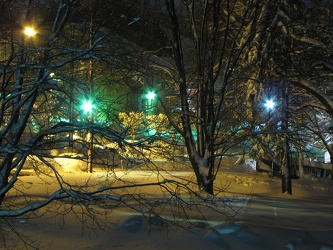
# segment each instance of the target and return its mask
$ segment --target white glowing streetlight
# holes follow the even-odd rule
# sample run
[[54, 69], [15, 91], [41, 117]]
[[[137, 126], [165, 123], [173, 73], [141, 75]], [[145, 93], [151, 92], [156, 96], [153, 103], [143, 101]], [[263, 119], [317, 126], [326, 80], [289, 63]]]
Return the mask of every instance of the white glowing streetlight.
[[264, 104], [266, 108], [270, 110], [274, 109], [275, 105], [275, 102], [274, 101], [270, 99], [271, 100], [267, 100], [265, 104]]
[[[274, 108], [276, 104], [275, 103], [272, 99], [269, 99], [268, 101], [267, 99], [264, 105], [266, 109], [270, 111], [269, 114], [269, 118], [267, 122], [269, 125], [271, 117], [272, 116], [272, 112], [271, 112]], [[274, 157], [271, 162], [273, 163], [271, 163], [271, 167], [272, 171], [274, 177], [275, 176], [274, 163], [274, 158], [276, 157]], [[276, 151], [275, 154], [276, 156]]]

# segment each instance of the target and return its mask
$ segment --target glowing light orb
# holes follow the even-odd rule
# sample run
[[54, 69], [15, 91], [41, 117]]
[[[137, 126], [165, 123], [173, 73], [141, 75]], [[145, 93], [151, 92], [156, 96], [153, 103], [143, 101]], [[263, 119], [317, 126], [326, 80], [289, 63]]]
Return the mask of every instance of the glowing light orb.
[[37, 33], [34, 28], [30, 27], [26, 27], [24, 31], [24, 32], [26, 35], [31, 37], [37, 34]]
[[150, 93], [146, 94], [146, 98], [149, 100], [151, 100], [155, 98], [156, 94], [153, 92], [148, 92]]
[[271, 100], [267, 100], [265, 104], [265, 107], [268, 109], [274, 109], [275, 106], [275, 102]]
[[87, 101], [83, 102], [82, 106], [81, 106], [84, 111], [87, 112], [91, 112], [94, 107], [93, 103], [90, 101]]

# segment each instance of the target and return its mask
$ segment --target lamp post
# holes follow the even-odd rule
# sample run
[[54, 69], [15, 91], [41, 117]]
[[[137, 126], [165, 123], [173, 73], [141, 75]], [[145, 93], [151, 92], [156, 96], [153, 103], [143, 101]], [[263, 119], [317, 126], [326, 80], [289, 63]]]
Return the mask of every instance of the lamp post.
[[[328, 149], [329, 154], [330, 158], [331, 169], [330, 178], [331, 179], [333, 179], [333, 143], [332, 141], [331, 148], [332, 149]], [[332, 135], [333, 129], [333, 120], [331, 120], [329, 124], [328, 129]]]
[[[87, 150], [87, 168], [88, 172], [92, 173], [93, 171], [92, 157], [93, 149], [93, 133], [91, 129], [88, 129], [87, 140], [88, 145]], [[82, 107], [83, 111], [88, 114], [87, 115], [89, 125], [91, 125], [93, 122], [93, 112], [94, 106], [91, 100], [87, 100], [83, 102]]]
[[[267, 99], [264, 105], [265, 107], [269, 112], [269, 118], [267, 123], [269, 123], [270, 120], [272, 115], [272, 111], [274, 110], [276, 104], [275, 103], [272, 99], [268, 99], [268, 101]], [[274, 178], [276, 170], [274, 166], [274, 161], [275, 155], [272, 159], [271, 163], [272, 175]], [[276, 151], [275, 154], [276, 156]], [[270, 134], [272, 134], [271, 132]]]
[[145, 97], [146, 97], [147, 102], [146, 103], [146, 109], [147, 115], [151, 115], [152, 114], [153, 106], [153, 100], [154, 100], [156, 96], [155, 92], [151, 91], [147, 93]]

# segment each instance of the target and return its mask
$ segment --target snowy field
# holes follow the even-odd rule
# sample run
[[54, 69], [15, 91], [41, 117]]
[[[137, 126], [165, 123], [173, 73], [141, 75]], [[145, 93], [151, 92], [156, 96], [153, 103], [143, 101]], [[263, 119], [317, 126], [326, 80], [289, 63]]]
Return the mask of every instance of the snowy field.
[[[95, 217], [90, 216], [83, 204], [75, 205], [60, 201], [53, 203], [39, 211], [24, 217], [9, 220], [25, 242], [14, 240], [8, 246], [18, 249], [47, 249], [155, 249], [225, 249], [229, 250], [238, 249], [284, 249], [333, 250], [333, 190], [331, 182], [310, 178], [306, 180], [293, 180], [293, 196], [281, 194], [280, 180], [276, 178], [271, 178], [266, 174], [261, 174], [251, 171], [241, 171], [228, 168], [221, 171], [215, 183], [226, 189], [223, 193], [218, 193], [213, 205], [220, 209], [227, 204], [226, 211], [230, 215], [235, 211], [234, 218], [227, 219], [224, 215], [208, 210], [203, 210], [199, 217], [196, 211], [187, 211], [188, 219], [191, 223], [191, 230], [185, 230], [173, 224], [167, 225], [156, 217], [152, 217], [151, 223], [139, 213], [122, 206], [114, 206], [110, 203], [99, 206], [90, 206]], [[158, 181], [162, 178], [169, 179], [194, 179], [192, 172], [170, 172], [156, 173], [140, 170], [128, 172], [118, 171], [113, 174], [107, 174], [103, 171], [96, 169], [92, 174], [74, 171], [64, 174], [64, 182], [84, 188], [91, 188], [97, 184], [101, 186], [117, 178], [137, 183], [149, 183]], [[56, 189], [56, 182], [47, 176], [34, 176], [28, 175], [20, 177], [16, 190], [22, 190], [35, 198], [47, 196]], [[151, 195], [160, 195], [160, 189], [155, 186], [137, 188], [136, 192]], [[167, 206], [159, 211], [176, 224], [183, 219], [169, 212]], [[71, 161], [71, 169], [76, 169]], [[10, 230], [4, 226], [2, 230]]]

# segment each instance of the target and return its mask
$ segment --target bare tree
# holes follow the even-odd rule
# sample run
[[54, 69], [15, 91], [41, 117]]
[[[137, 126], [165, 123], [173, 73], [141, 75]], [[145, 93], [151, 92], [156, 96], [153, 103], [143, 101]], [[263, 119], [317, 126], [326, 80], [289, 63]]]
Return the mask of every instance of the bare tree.
[[[232, 105], [236, 97], [235, 92], [238, 87], [236, 79], [242, 71], [238, 67], [243, 56], [244, 49], [253, 35], [251, 27], [256, 20], [257, 1], [180, 1], [168, 0], [161, 3], [161, 12], [167, 14], [164, 24], [160, 24], [169, 42], [170, 53], [163, 57], [165, 63], [160, 67], [168, 77], [166, 81], [170, 84], [168, 91], [173, 88], [173, 94], [179, 101], [170, 107], [165, 99], [164, 102], [170, 121], [183, 138], [192, 167], [196, 175], [198, 185], [200, 189], [209, 193], [214, 194], [214, 180], [219, 168], [219, 164], [216, 160], [217, 156], [221, 156], [231, 147], [239, 142], [235, 137], [237, 129], [227, 132], [233, 125], [229, 122], [236, 105]], [[237, 104], [242, 105], [241, 101]]]

